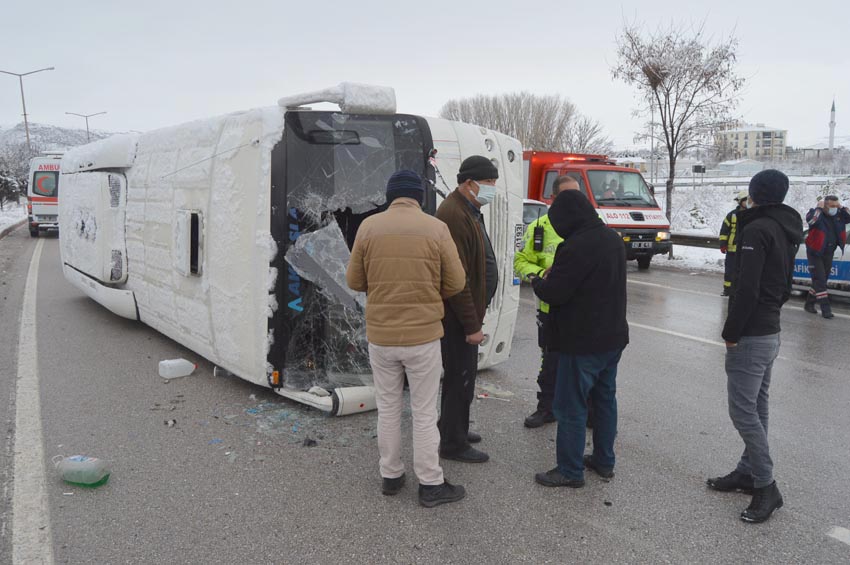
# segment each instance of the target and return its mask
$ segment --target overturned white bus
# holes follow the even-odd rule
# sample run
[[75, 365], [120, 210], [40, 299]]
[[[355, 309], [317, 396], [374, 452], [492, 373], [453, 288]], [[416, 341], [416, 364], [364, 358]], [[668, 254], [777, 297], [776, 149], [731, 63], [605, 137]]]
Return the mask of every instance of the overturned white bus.
[[[256, 109], [139, 134], [117, 136], [68, 151], [61, 163], [60, 246], [65, 277], [96, 301], [121, 316], [143, 322], [237, 376], [330, 413], [343, 415], [375, 408], [363, 316], [366, 297], [348, 290], [343, 279], [349, 251], [362, 219], [383, 209], [386, 180], [397, 169], [413, 169], [429, 180], [424, 209], [433, 214], [442, 194], [450, 190], [461, 161], [474, 153], [489, 156], [501, 171], [497, 199], [483, 210], [500, 266], [500, 284], [484, 322], [487, 338], [480, 348], [479, 365], [484, 368], [505, 360], [509, 355], [519, 297], [519, 281], [513, 276], [513, 255], [522, 235], [522, 149], [515, 139], [473, 125], [396, 113], [393, 89], [345, 83], [332, 89], [281, 99], [278, 106]], [[338, 103], [340, 111], [313, 111], [302, 106], [322, 102]]]

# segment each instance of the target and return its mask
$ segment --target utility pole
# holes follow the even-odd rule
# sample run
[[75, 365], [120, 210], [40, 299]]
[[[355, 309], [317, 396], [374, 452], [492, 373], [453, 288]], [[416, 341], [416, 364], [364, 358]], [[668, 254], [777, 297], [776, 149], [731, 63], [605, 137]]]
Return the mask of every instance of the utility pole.
[[88, 119], [91, 117], [104, 114], [108, 112], [105, 111], [91, 114], [82, 114], [70, 112], [65, 112], [65, 114], [78, 116], [85, 118], [87, 137], [87, 142], [91, 141], [90, 140], [89, 126]]
[[28, 127], [28, 123], [22, 78], [25, 76], [48, 70], [54, 70], [54, 67], [49, 67], [24, 73], [17, 73], [1, 70], [0, 73], [16, 76], [19, 78], [21, 97], [22, 98], [23, 114], [25, 126], [27, 145], [30, 150], [32, 149], [30, 139]]

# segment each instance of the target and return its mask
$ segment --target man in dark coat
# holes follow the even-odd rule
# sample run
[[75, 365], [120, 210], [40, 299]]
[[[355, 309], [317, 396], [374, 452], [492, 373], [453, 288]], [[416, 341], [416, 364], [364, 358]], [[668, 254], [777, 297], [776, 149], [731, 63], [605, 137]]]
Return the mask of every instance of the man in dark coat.
[[474, 448], [469, 444], [480, 442], [482, 437], [469, 430], [469, 416], [475, 388], [479, 345], [484, 341], [483, 326], [486, 310], [498, 287], [498, 273], [495, 254], [484, 224], [481, 208], [493, 201], [496, 193], [497, 168], [488, 158], [476, 155], [463, 160], [457, 176], [458, 186], [439, 206], [436, 217], [448, 226], [466, 274], [466, 284], [463, 291], [447, 300], [443, 322], [444, 336], [441, 341], [444, 372], [442, 386], [440, 419], [438, 424], [441, 436], [440, 455], [444, 458], [470, 463], [483, 463], [489, 459], [488, 454]]
[[757, 173], [749, 183], [749, 196], [752, 208], [739, 215], [739, 240], [736, 279], [722, 336], [726, 343], [725, 367], [727, 375], [728, 406], [730, 418], [746, 446], [735, 470], [725, 476], [708, 479], [707, 485], [714, 490], [753, 493], [751, 504], [740, 515], [744, 522], [762, 522], [768, 519], [774, 510], [783, 506], [783, 500], [773, 477], [773, 465], [768, 446], [768, 399], [772, 368], [780, 348], [780, 310], [791, 294], [794, 259], [802, 240], [802, 219], [797, 211], [782, 203], [789, 188], [789, 178], [778, 170], [769, 169]]
[[[584, 468], [589, 468], [605, 478], [612, 478], [615, 461], [613, 446], [617, 430], [616, 381], [618, 363], [628, 340], [628, 325], [626, 319], [626, 271], [625, 248], [619, 235], [604, 224], [585, 196], [579, 192], [567, 190], [558, 195], [549, 211], [548, 217], [557, 234], [565, 240], [558, 248], [552, 268], [545, 278], [529, 276], [536, 295], [551, 306], [550, 315], [554, 323], [549, 346], [559, 353], [558, 366], [553, 411], [558, 423], [556, 446], [557, 466], [550, 471], [536, 474], [535, 481], [546, 486], [564, 486], [576, 488], [584, 485]], [[594, 412], [593, 453], [584, 457], [588, 399]]]
[[840, 248], [843, 254], [847, 236], [847, 226], [850, 222], [850, 211], [842, 206], [837, 196], [831, 195], [819, 201], [816, 208], [810, 209], [806, 216], [806, 220], [809, 225], [809, 231], [805, 241], [808, 261], [808, 268], [811, 278], [811, 287], [806, 299], [805, 311], [816, 314], [815, 303], [820, 304], [822, 316], [827, 319], [834, 318], [829, 300], [827, 286], [836, 249]]

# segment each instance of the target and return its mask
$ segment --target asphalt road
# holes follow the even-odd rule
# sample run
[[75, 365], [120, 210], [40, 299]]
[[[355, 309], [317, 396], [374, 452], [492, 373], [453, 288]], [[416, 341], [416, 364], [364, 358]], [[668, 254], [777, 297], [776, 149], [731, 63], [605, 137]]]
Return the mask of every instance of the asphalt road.
[[[41, 416], [49, 526], [55, 563], [850, 563], [850, 546], [837, 539], [850, 527], [850, 491], [846, 487], [850, 465], [848, 359], [850, 352], [850, 307], [837, 305], [838, 316], [830, 322], [803, 312], [798, 298], [784, 309], [781, 357], [776, 363], [771, 391], [771, 442], [776, 474], [786, 505], [765, 525], [746, 525], [737, 516], [750, 500], [745, 495], [708, 492], [704, 479], [731, 471], [743, 447], [726, 414], [723, 348], [719, 335], [725, 308], [719, 276], [663, 269], [662, 259], [646, 274], [630, 267], [629, 302], [631, 341], [619, 368], [619, 419], [616, 477], [608, 483], [589, 473], [585, 489], [546, 489], [533, 483], [533, 473], [553, 467], [555, 425], [528, 431], [521, 420], [534, 409], [538, 358], [532, 296], [525, 287], [510, 361], [478, 376], [491, 398], [475, 401], [473, 416], [492, 462], [477, 466], [445, 461], [446, 478], [467, 487], [467, 500], [430, 510], [417, 506], [415, 479], [395, 498], [380, 495], [374, 413], [331, 419], [236, 378], [213, 376], [213, 366], [146, 326], [118, 318], [84, 296], [62, 278], [57, 239], [45, 239], [40, 265], [36, 317]], [[19, 321], [27, 271], [36, 242], [21, 228], [0, 241], [0, 412], [7, 431], [0, 452], [3, 501], [0, 529], [0, 563], [12, 562], [11, 506], [18, 482], [12, 470]], [[58, 455], [86, 454], [110, 460], [113, 472], [108, 484], [92, 491], [62, 484], [49, 459]], [[157, 375], [157, 361], [180, 356], [200, 362], [194, 375], [166, 383]], [[319, 445], [305, 448], [305, 437]], [[14, 443], [17, 451], [32, 447]]]

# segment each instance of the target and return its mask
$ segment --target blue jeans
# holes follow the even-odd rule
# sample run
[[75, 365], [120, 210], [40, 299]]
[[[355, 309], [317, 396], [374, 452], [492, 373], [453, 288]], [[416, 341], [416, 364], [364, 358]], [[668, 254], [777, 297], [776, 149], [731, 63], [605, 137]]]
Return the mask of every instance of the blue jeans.
[[598, 467], [614, 469], [615, 459], [613, 447], [617, 428], [616, 383], [617, 367], [623, 348], [599, 354], [581, 355], [561, 354], [559, 358], [553, 412], [558, 422], [556, 445], [558, 470], [566, 477], [574, 480], [583, 479], [584, 469], [583, 459], [586, 435], [587, 403], [589, 398], [594, 412], [593, 443], [593, 461]]
[[736, 470], [744, 474], [752, 475], [756, 489], [767, 486], [773, 482], [773, 463], [769, 452], [768, 435], [769, 411], [769, 389], [773, 364], [778, 354], [780, 346], [780, 334], [741, 337], [736, 347], [727, 348], [725, 363], [727, 378], [728, 404], [730, 418], [745, 444], [745, 448]]

